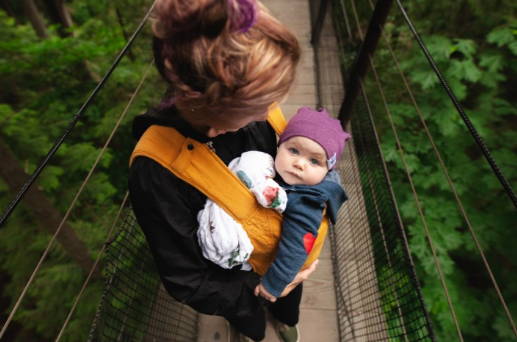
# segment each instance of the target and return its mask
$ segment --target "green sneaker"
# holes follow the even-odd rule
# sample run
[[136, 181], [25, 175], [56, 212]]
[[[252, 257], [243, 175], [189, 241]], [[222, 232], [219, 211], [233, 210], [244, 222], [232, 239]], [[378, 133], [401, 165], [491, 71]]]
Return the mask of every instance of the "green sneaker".
[[300, 335], [298, 327], [298, 325], [292, 326], [292, 327], [282, 323], [278, 322], [277, 323], [275, 327], [277, 332], [277, 333], [280, 338], [282, 342], [299, 342], [300, 340]]

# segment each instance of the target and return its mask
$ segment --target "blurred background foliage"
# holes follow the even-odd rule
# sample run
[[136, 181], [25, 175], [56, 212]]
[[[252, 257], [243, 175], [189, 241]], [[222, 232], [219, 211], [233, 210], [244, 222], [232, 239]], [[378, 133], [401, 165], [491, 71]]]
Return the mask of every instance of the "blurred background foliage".
[[[147, 0], [79, 1], [75, 0], [0, 0], [0, 208], [5, 208], [20, 186], [5, 170], [19, 174], [30, 174], [63, 131], [131, 35], [151, 3]], [[517, 177], [517, 121], [515, 101], [516, 87], [517, 24], [515, 2], [510, 0], [488, 1], [476, 0], [444, 1], [414, 0], [405, 4], [440, 68], [511, 183], [515, 185]], [[386, 41], [382, 41], [374, 59], [404, 151], [432, 233], [466, 341], [513, 341], [513, 335], [485, 272], [463, 220], [391, 57]], [[47, 203], [38, 210], [28, 205], [21, 205], [0, 232], [0, 318], [3, 323], [49, 241], [53, 227], [43, 227], [44, 218], [64, 214], [152, 58], [148, 25], [40, 178], [35, 190]], [[128, 156], [134, 144], [131, 134], [131, 118], [159, 101], [165, 86], [153, 70], [71, 214], [65, 228], [76, 244], [67, 248], [61, 243], [54, 245], [5, 338], [15, 341], [46, 341], [55, 338], [87, 273], [87, 268], [100, 250], [126, 190]], [[385, 29], [385, 38], [390, 42], [411, 85], [417, 101], [454, 182], [514, 316], [517, 310], [516, 243], [514, 229], [517, 223], [515, 212], [421, 53], [395, 7]], [[440, 341], [456, 340], [455, 331], [434, 266], [391, 127], [371, 72], [365, 81], [373, 105], [383, 151], [406, 227], [426, 302]], [[85, 341], [102, 289], [102, 280], [97, 276], [85, 294], [65, 333], [64, 341]], [[348, 53], [342, 60], [346, 70], [359, 47], [359, 29], [354, 23], [351, 39], [346, 38]], [[359, 28], [366, 29], [371, 12], [369, 2], [358, 2]], [[347, 37], [342, 25], [343, 18], [335, 14], [337, 31]]]
[[[407, 176], [396, 135], [401, 143], [403, 155], [412, 178], [442, 267], [453, 303], [466, 341], [513, 341], [515, 337], [456, 202], [416, 110], [406, 89], [391, 51], [395, 55], [415, 97], [416, 101], [458, 193], [472, 226], [478, 237], [515, 320], [517, 315], [517, 279], [515, 275], [517, 256], [515, 229], [517, 225], [516, 211], [424, 56], [395, 3], [373, 60], [388, 106], [389, 116], [373, 72], [369, 72], [364, 82], [395, 194], [410, 241], [411, 252], [416, 261], [417, 273], [423, 287], [423, 296], [439, 341], [456, 341], [458, 337], [424, 232], [423, 226]], [[435, 1], [417, 0], [402, 2], [444, 76], [513, 188], [517, 183], [517, 128], [516, 88], [517, 22], [515, 2], [505, 0], [489, 2], [477, 0], [457, 1]], [[372, 12], [371, 1], [344, 0], [333, 2], [333, 16], [345, 52], [342, 59], [344, 70], [350, 70], [360, 45], [361, 31], [366, 32]]]
[[[146, 0], [85, 1], [41, 0], [10, 1], [0, 1], [0, 164], [2, 169], [0, 181], [0, 208], [5, 209], [20, 186], [8, 174], [6, 164], [13, 173], [30, 174], [65, 130], [73, 117], [104, 74], [148, 10], [151, 2]], [[147, 25], [71, 134], [40, 177], [34, 190], [44, 197], [48, 205], [38, 210], [22, 203], [0, 231], [0, 257], [1, 321], [4, 322], [51, 237], [48, 230], [54, 231], [58, 226], [42, 227], [42, 218], [59, 212], [59, 219], [63, 216], [152, 59], [150, 29]], [[134, 143], [131, 133], [131, 118], [158, 102], [164, 88], [154, 69], [133, 104], [71, 213], [64, 230], [68, 230], [74, 241], [86, 248], [64, 248], [61, 242], [55, 244], [32, 285], [5, 338], [14, 341], [43, 341], [55, 339], [88, 272], [103, 243], [127, 188], [128, 157]], [[86, 339], [102, 290], [102, 282], [98, 274], [85, 294], [65, 333], [64, 341], [82, 341]], [[77, 260], [82, 258], [89, 261], [78, 266]]]

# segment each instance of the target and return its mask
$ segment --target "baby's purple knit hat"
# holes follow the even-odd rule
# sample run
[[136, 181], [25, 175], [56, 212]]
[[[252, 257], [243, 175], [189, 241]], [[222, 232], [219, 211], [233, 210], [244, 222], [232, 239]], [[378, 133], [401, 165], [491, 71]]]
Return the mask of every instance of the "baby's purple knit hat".
[[333, 168], [342, 154], [346, 141], [351, 138], [351, 135], [343, 130], [340, 121], [331, 117], [325, 109], [317, 110], [307, 107], [301, 107], [293, 117], [289, 121], [284, 131], [280, 136], [278, 145], [295, 136], [302, 136], [310, 139], [320, 144], [326, 152], [327, 158], [327, 165], [329, 170]]

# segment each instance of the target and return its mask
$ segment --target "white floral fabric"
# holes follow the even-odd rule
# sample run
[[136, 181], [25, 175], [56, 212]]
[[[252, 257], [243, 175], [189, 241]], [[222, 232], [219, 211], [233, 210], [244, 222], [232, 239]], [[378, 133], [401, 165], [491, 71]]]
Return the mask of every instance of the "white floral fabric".
[[[253, 251], [253, 247], [242, 225], [236, 221], [212, 200], [208, 199], [203, 209], [198, 214], [199, 228], [197, 232], [198, 240], [204, 257], [222, 267], [229, 269], [242, 264], [242, 269], [250, 270], [251, 266], [246, 262]], [[287, 196], [285, 190], [273, 180], [275, 176], [274, 161], [270, 155], [259, 151], [248, 151], [230, 162], [229, 167], [250, 190], [262, 206], [276, 210], [282, 214], [287, 204]]]

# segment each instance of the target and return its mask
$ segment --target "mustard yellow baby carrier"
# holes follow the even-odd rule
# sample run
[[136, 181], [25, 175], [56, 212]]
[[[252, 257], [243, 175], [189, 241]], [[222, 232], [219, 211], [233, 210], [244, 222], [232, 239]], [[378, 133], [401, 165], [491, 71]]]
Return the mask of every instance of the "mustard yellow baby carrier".
[[[208, 146], [190, 138], [186, 138], [173, 128], [163, 126], [153, 125], [146, 130], [133, 151], [130, 160], [130, 164], [137, 156], [145, 156], [154, 160], [166, 168], [176, 176], [196, 188], [222, 208], [238, 222], [243, 226], [254, 247], [251, 257], [248, 261], [259, 275], [263, 275], [274, 259], [281, 234], [282, 216], [274, 210], [265, 208], [260, 205], [247, 187], [243, 184]], [[303, 267], [308, 267], [320, 254], [328, 229], [328, 219], [324, 217], [319, 228], [318, 235], [313, 247]], [[269, 111], [268, 121], [279, 135], [286, 127], [286, 121], [279, 107], [277, 106]]]

